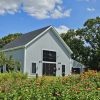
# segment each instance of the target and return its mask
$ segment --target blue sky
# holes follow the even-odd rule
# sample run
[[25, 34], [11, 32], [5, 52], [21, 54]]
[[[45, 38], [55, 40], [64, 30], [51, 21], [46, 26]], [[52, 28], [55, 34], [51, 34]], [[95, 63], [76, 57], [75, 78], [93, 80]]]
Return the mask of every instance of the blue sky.
[[10, 33], [14, 33], [19, 32], [25, 33], [45, 26], [52, 25], [60, 32], [66, 31], [69, 29], [77, 29], [82, 27], [84, 22], [88, 19], [90, 18], [94, 18], [98, 16], [100, 16], [100, 0], [0, 0], [0, 38]]

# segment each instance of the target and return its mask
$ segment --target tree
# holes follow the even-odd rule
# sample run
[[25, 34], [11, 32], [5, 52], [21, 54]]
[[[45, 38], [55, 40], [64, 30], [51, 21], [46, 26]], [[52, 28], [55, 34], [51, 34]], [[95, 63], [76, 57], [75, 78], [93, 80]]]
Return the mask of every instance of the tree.
[[16, 62], [12, 56], [11, 56], [8, 58], [7, 58], [5, 53], [4, 52], [0, 52], [0, 67], [5, 66], [6, 66], [6, 70], [9, 72], [10, 71], [16, 71], [16, 70], [20, 71], [21, 63], [17, 61]]
[[21, 63], [17, 61], [15, 61], [16, 69], [18, 71], [22, 70], [21, 69]]
[[23, 34], [21, 33], [17, 33], [13, 34], [9, 34], [9, 35], [4, 37], [0, 39], [0, 48], [1, 48], [5, 45], [17, 38], [21, 36]]
[[7, 60], [6, 56], [4, 52], [0, 52], [0, 66], [5, 66], [7, 64]]
[[83, 34], [84, 32], [84, 38], [87, 44], [88, 42], [90, 49], [90, 54], [91, 52], [90, 57], [89, 66], [90, 66], [94, 69], [98, 69], [100, 66], [100, 17], [96, 17], [95, 19], [90, 19], [85, 22], [84, 26], [83, 30], [84, 28], [84, 30]]
[[61, 36], [65, 42], [71, 49], [74, 53], [73, 52], [72, 57], [75, 61], [76, 60], [80, 62], [83, 62], [84, 63], [82, 59], [83, 50], [85, 49], [84, 46], [84, 41], [82, 39], [81, 33], [80, 35], [79, 32], [80, 31], [82, 30], [76, 30], [78, 31], [73, 30], [69, 30], [66, 34], [61, 34]]
[[83, 28], [75, 30], [70, 30], [65, 34], [61, 34], [61, 36], [66, 43], [68, 45], [70, 45], [68, 46], [72, 49], [73, 53], [72, 57], [73, 59], [83, 63], [84, 65], [88, 66], [92, 69], [98, 69], [96, 70], [100, 69], [100, 17], [98, 17], [94, 19], [88, 19], [85, 23], [83, 27]]
[[7, 62], [7, 66], [6, 66], [8, 71], [14, 71], [14, 70], [16, 66], [15, 61], [12, 56], [10, 56]]

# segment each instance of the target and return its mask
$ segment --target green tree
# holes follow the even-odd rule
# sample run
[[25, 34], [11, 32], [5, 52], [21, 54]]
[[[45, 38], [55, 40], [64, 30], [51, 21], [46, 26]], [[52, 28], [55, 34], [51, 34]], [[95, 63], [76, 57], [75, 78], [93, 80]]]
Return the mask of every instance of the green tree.
[[84, 30], [83, 34], [84, 32], [84, 38], [87, 44], [88, 42], [90, 49], [90, 56], [89, 67], [90, 65], [92, 69], [98, 69], [100, 66], [100, 17], [96, 17], [95, 19], [90, 19], [85, 22], [84, 26], [83, 30], [84, 28]]
[[61, 34], [61, 36], [66, 43], [68, 45], [70, 45], [68, 46], [72, 49], [73, 53], [72, 57], [73, 59], [78, 61], [81, 62], [87, 66], [88, 66], [92, 69], [100, 69], [100, 17], [98, 17], [94, 19], [88, 19], [85, 23], [83, 27], [83, 28], [75, 30], [70, 30], [65, 34]]
[[5, 66], [7, 64], [7, 60], [6, 56], [4, 52], [0, 52], [0, 66]]
[[14, 71], [14, 70], [16, 66], [15, 61], [12, 56], [10, 56], [7, 62], [7, 66], [6, 66], [9, 72], [10, 71]]
[[17, 71], [21, 71], [21, 63], [19, 61], [15, 61], [16, 69]]
[[75, 61], [76, 60], [80, 62], [83, 62], [84, 63], [82, 59], [83, 50], [85, 49], [84, 45], [84, 41], [82, 39], [81, 33], [80, 35], [79, 32], [80, 31], [82, 30], [76, 30], [78, 31], [73, 30], [69, 30], [66, 34], [61, 34], [61, 36], [65, 42], [71, 49], [74, 53], [73, 52], [72, 57]]
[[9, 34], [8, 36], [4, 36], [4, 37], [0, 39], [0, 48], [1, 48], [5, 45], [17, 38], [21, 36], [23, 34], [21, 33], [16, 33], [14, 34]]
[[17, 71], [15, 70], [20, 71], [21, 65], [22, 64], [18, 61], [14, 60], [15, 59], [11, 56], [8, 58], [7, 58], [5, 53], [4, 52], [0, 52], [0, 67], [5, 66], [6, 66], [6, 68], [8, 72], [11, 71]]

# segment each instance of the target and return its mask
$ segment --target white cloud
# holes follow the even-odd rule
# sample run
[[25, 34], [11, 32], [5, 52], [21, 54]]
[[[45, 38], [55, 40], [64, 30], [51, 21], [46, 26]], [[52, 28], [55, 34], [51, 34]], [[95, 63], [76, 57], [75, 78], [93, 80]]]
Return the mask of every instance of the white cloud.
[[95, 10], [95, 8], [87, 8], [87, 11], [92, 12], [96, 11]]
[[64, 33], [66, 33], [69, 29], [67, 26], [63, 25], [62, 25], [58, 27], [55, 27], [59, 34]]
[[71, 16], [70, 15], [71, 10], [67, 9], [69, 10], [63, 10], [63, 7], [62, 9], [61, 4], [64, 2], [61, 0], [40, 0], [42, 1], [38, 0], [27, 0], [29, 1], [25, 1], [24, 4], [24, 11], [25, 11], [30, 15], [35, 17], [39, 19], [52, 18], [59, 18]]
[[21, 0], [0, 0], [0, 15], [4, 15], [6, 13], [13, 14], [17, 12], [20, 6], [21, 2]]
[[67, 10], [63, 12], [61, 9], [61, 11], [57, 9], [55, 9], [51, 15], [51, 17], [56, 19], [57, 18], [61, 18], [67, 16], [65, 17], [70, 17], [71, 11], [71, 9]]
[[37, 18], [40, 19], [52, 18], [56, 18], [69, 17], [71, 13], [71, 9], [66, 9], [62, 7], [63, 3], [63, 0], [0, 0], [0, 15], [3, 15], [7, 13], [12, 14], [13, 14], [19, 11], [19, 9], [20, 9], [32, 16]]

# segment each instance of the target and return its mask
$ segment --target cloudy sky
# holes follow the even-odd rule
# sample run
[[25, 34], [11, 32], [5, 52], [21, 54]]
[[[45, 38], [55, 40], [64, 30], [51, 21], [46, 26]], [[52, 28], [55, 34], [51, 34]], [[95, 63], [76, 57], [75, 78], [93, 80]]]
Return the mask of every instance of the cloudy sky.
[[21, 32], [23, 33], [31, 31], [35, 29], [37, 29], [45, 26], [52, 25], [61, 33], [61, 32], [65, 32], [69, 29], [74, 29], [81, 28], [83, 24], [86, 20], [90, 18], [94, 18], [98, 16], [100, 16], [100, 0], [0, 0], [0, 37], [2, 37], [10, 33]]

